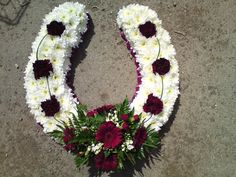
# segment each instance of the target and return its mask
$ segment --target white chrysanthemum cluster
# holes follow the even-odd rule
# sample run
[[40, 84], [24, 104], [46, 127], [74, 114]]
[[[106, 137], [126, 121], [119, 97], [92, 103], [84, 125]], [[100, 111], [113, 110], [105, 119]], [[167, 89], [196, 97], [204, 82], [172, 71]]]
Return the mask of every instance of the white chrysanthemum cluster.
[[[70, 60], [71, 52], [73, 47], [77, 47], [81, 41], [82, 43], [81, 36], [87, 29], [87, 25], [88, 17], [85, 10], [85, 6], [81, 4], [77, 3], [66, 2], [58, 7], [54, 8], [44, 19], [39, 33], [32, 45], [32, 52], [29, 58], [30, 60], [27, 65], [25, 72], [25, 81], [24, 86], [26, 90], [26, 97], [27, 103], [31, 109], [31, 113], [34, 114], [37, 121], [39, 123], [44, 127], [44, 132], [50, 132], [57, 129], [58, 120], [62, 120], [66, 122], [71, 117], [71, 113], [76, 113], [76, 107], [77, 99], [73, 97], [72, 90], [67, 86], [65, 77], [67, 73], [70, 68]], [[40, 46], [39, 51], [39, 60], [43, 60], [48, 59], [51, 63], [53, 68], [53, 72], [48, 79], [51, 94], [56, 96], [56, 98], [60, 104], [60, 111], [56, 113], [54, 117], [47, 117], [42, 110], [41, 106], [41, 102], [45, 101], [50, 98], [46, 77], [41, 77], [40, 79], [36, 80], [34, 76], [33, 68], [33, 64], [36, 60], [36, 55], [39, 44], [42, 39], [47, 33], [47, 25], [53, 21], [61, 22], [65, 25], [65, 30], [61, 36], [55, 36], [47, 35]]]
[[[146, 125], [152, 124], [152, 127], [159, 130], [162, 125], [167, 121], [173, 109], [174, 103], [178, 96], [179, 92], [179, 81], [178, 64], [175, 58], [176, 51], [171, 43], [169, 33], [162, 27], [161, 22], [158, 18], [157, 13], [146, 6], [136, 4], [132, 4], [122, 8], [118, 13], [117, 22], [120, 29], [122, 29], [125, 36], [131, 45], [131, 49], [136, 53], [135, 58], [139, 65], [138, 71], [140, 69], [141, 79], [142, 81], [138, 91], [130, 106], [130, 107], [135, 109], [135, 113], [138, 114], [142, 113], [142, 118], [147, 120]], [[149, 94], [153, 94], [153, 95], [162, 99], [163, 105], [163, 111], [157, 115], [153, 115], [149, 113], [144, 112], [143, 107], [147, 100]], [[157, 59], [164, 58], [169, 60], [171, 68], [169, 72], [163, 76], [158, 75], [153, 73], [152, 65]], [[157, 33], [153, 37], [147, 38], [142, 35], [139, 29], [139, 25], [144, 24], [149, 21], [154, 24], [155, 24]], [[158, 58], [159, 49], [161, 51]], [[162, 83], [162, 79], [163, 77], [163, 85]]]

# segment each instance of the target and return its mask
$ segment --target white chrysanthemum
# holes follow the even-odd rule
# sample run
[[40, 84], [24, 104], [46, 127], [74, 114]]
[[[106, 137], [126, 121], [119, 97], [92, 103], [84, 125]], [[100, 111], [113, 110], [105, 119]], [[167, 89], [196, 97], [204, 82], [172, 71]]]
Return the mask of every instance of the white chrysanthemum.
[[[85, 11], [85, 6], [78, 3], [66, 2], [58, 7], [54, 8], [54, 10], [47, 15], [45, 17], [39, 33], [35, 40], [32, 44], [32, 51], [33, 51], [29, 57], [30, 60], [26, 66], [25, 75], [24, 79], [25, 79], [24, 87], [26, 90], [26, 97], [27, 103], [31, 109], [31, 113], [35, 115], [37, 122], [44, 126], [44, 132], [49, 132], [57, 129], [56, 125], [59, 123], [56, 120], [62, 120], [66, 122], [71, 116], [71, 112], [76, 113], [75, 109], [75, 105], [77, 101], [73, 96], [71, 89], [66, 85], [65, 74], [69, 69], [70, 64], [69, 59], [71, 55], [71, 48], [77, 46], [80, 41], [81, 43], [81, 36], [87, 29], [87, 23], [88, 19], [87, 15]], [[51, 73], [48, 79], [48, 84], [46, 79], [42, 78], [35, 80], [32, 66], [36, 59], [36, 55], [37, 49], [39, 52], [38, 58], [41, 60], [49, 59], [52, 64], [53, 68], [53, 73]], [[49, 90], [51, 91], [51, 94], [55, 95], [59, 101], [61, 105], [60, 112], [56, 113], [54, 117], [45, 117], [45, 114], [42, 110], [41, 106], [41, 102], [50, 99], [50, 95]], [[58, 21], [62, 22], [66, 27], [66, 29], [60, 37], [56, 36], [47, 36], [42, 42], [41, 41], [47, 33], [47, 25], [53, 21]], [[38, 49], [40, 41], [41, 43], [39, 50]], [[47, 89], [49, 85], [50, 89]]]
[[[174, 48], [170, 40], [171, 39], [168, 32], [162, 28], [161, 24], [161, 20], [158, 19], [156, 12], [150, 9], [146, 6], [136, 4], [132, 4], [125, 7], [123, 7], [118, 13], [117, 21], [118, 25], [123, 31], [128, 41], [130, 42], [131, 46], [136, 53], [136, 60], [139, 64], [140, 69], [141, 69], [140, 73], [142, 77], [142, 82], [136, 96], [133, 100], [130, 105], [131, 108], [135, 108], [135, 113], [142, 113], [142, 119], [146, 120], [145, 125], [151, 124], [158, 131], [162, 125], [167, 121], [170, 115], [173, 108], [174, 103], [179, 93], [179, 89], [178, 85], [179, 81], [178, 66], [177, 62], [174, 57], [176, 53]], [[160, 98], [162, 95], [163, 106], [163, 110], [160, 114], [156, 115], [152, 115], [143, 111], [143, 107], [147, 99], [149, 94], [153, 94], [155, 96]], [[171, 67], [169, 73], [163, 76], [163, 81], [160, 76], [153, 74], [152, 68], [152, 64], [159, 58], [165, 58], [169, 60]], [[147, 23], [145, 22], [149, 21], [155, 24], [157, 33], [156, 35], [149, 38], [144, 37], [139, 31], [139, 25]]]
[[[71, 89], [67, 86], [65, 77], [70, 67], [70, 63], [69, 59], [71, 55], [71, 51], [72, 47], [77, 47], [79, 42], [82, 42], [81, 36], [87, 29], [87, 25], [88, 17], [85, 11], [85, 6], [78, 3], [67, 2], [55, 8], [52, 12], [46, 15], [39, 33], [32, 45], [32, 52], [29, 58], [30, 60], [26, 66], [24, 87], [27, 91], [26, 96], [27, 103], [31, 109], [36, 118], [38, 123], [43, 124], [45, 133], [56, 129], [57, 120], [62, 120], [66, 122], [72, 116], [71, 112], [76, 113], [76, 106], [77, 100], [73, 96]], [[136, 4], [132, 4], [122, 8], [118, 13], [117, 21], [119, 28], [121, 28], [136, 54], [136, 59], [139, 64], [140, 73], [142, 78], [142, 82], [136, 96], [130, 105], [131, 108], [135, 108], [135, 113], [142, 113], [141, 120], [148, 120], [144, 123], [147, 125], [151, 124], [157, 131], [166, 122], [173, 109], [174, 103], [179, 93], [178, 82], [179, 84], [178, 64], [174, 57], [176, 52], [170, 40], [171, 39], [168, 32], [162, 28], [161, 23], [155, 11], [151, 10], [146, 6]], [[32, 66], [36, 59], [36, 53], [40, 42], [47, 32], [47, 25], [55, 20], [63, 22], [66, 28], [61, 36], [47, 36], [41, 44], [38, 56], [40, 60], [49, 59], [53, 66], [53, 71], [50, 75], [47, 83], [46, 79], [42, 79], [35, 80]], [[41, 107], [41, 102], [50, 98], [48, 87], [48, 82], [50, 88], [51, 94], [55, 95], [61, 106], [60, 111], [53, 117], [46, 117]], [[163, 112], [158, 115], [152, 115], [143, 111], [143, 105], [145, 104], [149, 94], [162, 98], [164, 106]], [[171, 67], [169, 72], [163, 77], [163, 84], [160, 76], [153, 74], [152, 65], [158, 58], [165, 58], [169, 60]], [[148, 21], [156, 25], [157, 35], [147, 38], [141, 35], [138, 26]], [[118, 120], [115, 115], [108, 118], [115, 122]], [[131, 144], [125, 148], [132, 149]]]

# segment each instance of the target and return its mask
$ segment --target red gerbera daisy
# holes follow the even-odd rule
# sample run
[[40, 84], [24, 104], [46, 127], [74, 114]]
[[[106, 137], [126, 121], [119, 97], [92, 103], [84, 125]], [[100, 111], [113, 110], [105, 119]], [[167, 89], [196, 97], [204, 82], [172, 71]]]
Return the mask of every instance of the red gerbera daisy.
[[96, 140], [104, 143], [104, 147], [113, 149], [120, 145], [122, 142], [122, 132], [120, 128], [116, 127], [116, 125], [111, 121], [107, 122], [106, 122], [101, 125], [96, 133]]
[[95, 160], [96, 168], [107, 171], [115, 170], [117, 168], [118, 164], [118, 158], [116, 154], [113, 154], [107, 157], [106, 158], [104, 152], [100, 152], [95, 158]]

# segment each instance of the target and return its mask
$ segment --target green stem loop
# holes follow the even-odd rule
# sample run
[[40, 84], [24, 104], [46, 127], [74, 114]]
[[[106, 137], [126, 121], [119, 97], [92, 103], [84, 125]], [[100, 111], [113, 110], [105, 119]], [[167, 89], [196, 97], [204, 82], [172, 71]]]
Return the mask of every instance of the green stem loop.
[[46, 38], [47, 34], [41, 39], [41, 41], [39, 43], [36, 53], [36, 59], [39, 60], [39, 55], [38, 57], [39, 53], [39, 49], [44, 39]]

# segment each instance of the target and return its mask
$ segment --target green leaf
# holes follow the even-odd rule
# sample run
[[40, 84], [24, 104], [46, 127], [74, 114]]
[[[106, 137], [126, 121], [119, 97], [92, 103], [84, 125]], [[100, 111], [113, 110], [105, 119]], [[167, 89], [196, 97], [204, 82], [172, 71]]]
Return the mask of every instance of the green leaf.
[[125, 152], [125, 154], [130, 162], [134, 165], [135, 165], [135, 159], [134, 154], [128, 153]]
[[86, 120], [87, 116], [87, 107], [86, 106], [81, 104], [77, 104], [77, 112], [79, 120], [84, 121]]
[[76, 137], [71, 140], [70, 143], [78, 143], [82, 144], [88, 142], [93, 142], [95, 139], [94, 135], [92, 131], [80, 131], [82, 132], [78, 132], [80, 133], [76, 135]]
[[152, 144], [144, 143], [143, 146], [146, 146], [152, 148], [157, 148], [157, 146]]
[[129, 114], [130, 117], [133, 117], [134, 115], [134, 107], [131, 112]]
[[61, 129], [63, 132], [65, 128], [65, 126], [63, 127], [64, 126], [58, 124], [57, 127]]
[[54, 137], [55, 138], [63, 138], [64, 137], [64, 133], [63, 132], [58, 130], [53, 130], [55, 131], [47, 133], [49, 134], [49, 135]]
[[129, 102], [127, 97], [126, 97], [122, 104], [120, 104], [116, 105], [116, 108], [118, 113], [118, 117], [119, 117], [123, 114], [128, 114], [130, 110], [129, 107]]
[[89, 156], [82, 156], [84, 157], [75, 156], [75, 163], [78, 168], [79, 168], [83, 165], [87, 164], [89, 159]]
[[106, 150], [105, 149], [104, 154], [106, 158], [110, 156], [112, 152], [108, 150]]

